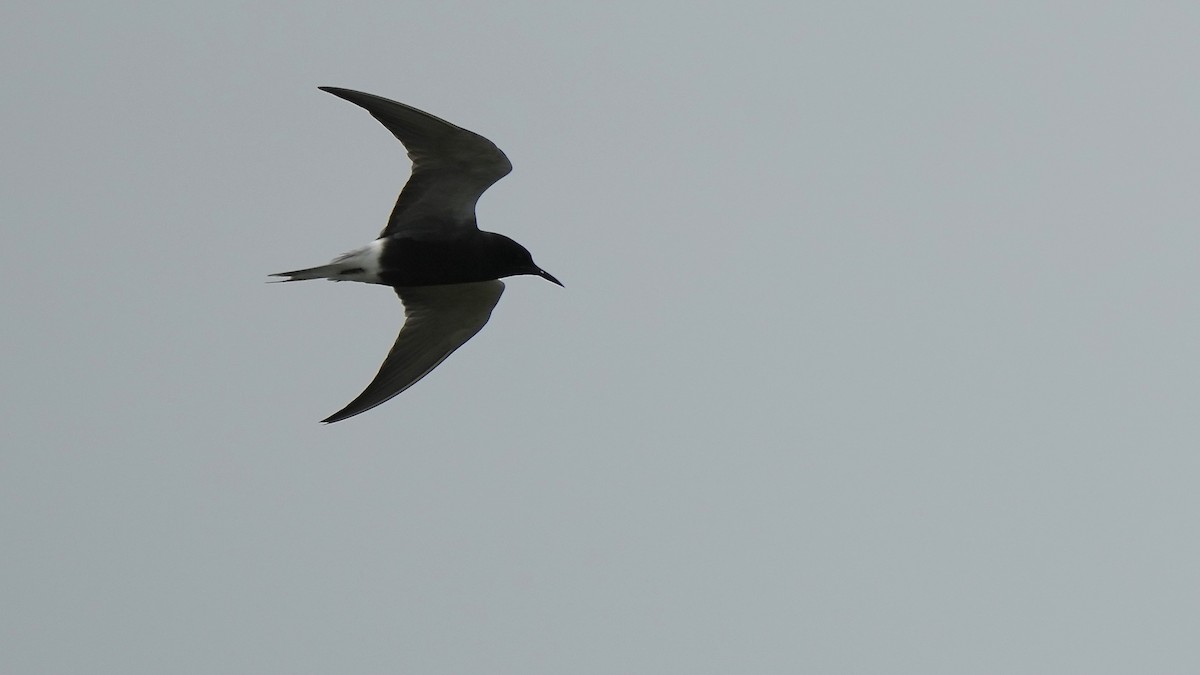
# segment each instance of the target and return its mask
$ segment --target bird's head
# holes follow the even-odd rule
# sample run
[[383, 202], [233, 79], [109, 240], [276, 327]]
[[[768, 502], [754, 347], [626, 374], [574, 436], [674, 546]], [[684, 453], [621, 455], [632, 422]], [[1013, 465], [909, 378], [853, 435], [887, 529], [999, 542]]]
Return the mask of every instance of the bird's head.
[[538, 276], [562, 287], [562, 283], [549, 273], [535, 264], [529, 251], [512, 239], [499, 234], [489, 233], [491, 236], [489, 244], [492, 256], [498, 261], [501, 268], [500, 276], [531, 275]]

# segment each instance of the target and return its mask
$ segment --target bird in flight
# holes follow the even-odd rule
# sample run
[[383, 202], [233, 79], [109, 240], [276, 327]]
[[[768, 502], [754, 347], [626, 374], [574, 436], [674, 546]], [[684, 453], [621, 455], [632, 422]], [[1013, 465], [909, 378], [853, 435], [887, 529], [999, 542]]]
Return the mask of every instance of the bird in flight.
[[377, 239], [364, 247], [339, 256], [326, 265], [270, 275], [285, 281], [320, 279], [374, 283], [393, 287], [404, 307], [405, 321], [395, 342], [374, 379], [357, 398], [321, 422], [330, 423], [350, 418], [383, 403], [415, 384], [485, 326], [505, 287], [500, 278], [515, 275], [536, 275], [562, 287], [556, 278], [535, 264], [528, 250], [507, 236], [478, 230], [475, 213], [476, 202], [485, 190], [511, 171], [512, 165], [502, 151], [488, 139], [405, 104], [362, 92], [332, 87], [319, 88], [363, 108], [386, 127], [405, 147], [412, 162], [411, 176], [401, 192], [387, 224]]

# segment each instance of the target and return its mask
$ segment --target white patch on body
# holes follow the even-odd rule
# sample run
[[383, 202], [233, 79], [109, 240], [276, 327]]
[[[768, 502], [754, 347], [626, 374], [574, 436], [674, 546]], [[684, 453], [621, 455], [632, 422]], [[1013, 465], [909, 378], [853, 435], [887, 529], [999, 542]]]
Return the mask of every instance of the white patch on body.
[[333, 271], [326, 278], [339, 281], [355, 281], [367, 283], [383, 283], [379, 276], [381, 269], [381, 258], [384, 240], [381, 238], [364, 247], [347, 253], [334, 259], [328, 267]]

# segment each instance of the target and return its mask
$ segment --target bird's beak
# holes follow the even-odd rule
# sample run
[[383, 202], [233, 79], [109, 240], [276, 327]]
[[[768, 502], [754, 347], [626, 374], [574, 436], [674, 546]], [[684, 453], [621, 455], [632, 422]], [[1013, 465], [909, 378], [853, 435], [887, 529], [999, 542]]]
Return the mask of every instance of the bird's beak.
[[542, 269], [538, 268], [535, 274], [561, 287], [565, 286], [558, 280], [554, 276]]

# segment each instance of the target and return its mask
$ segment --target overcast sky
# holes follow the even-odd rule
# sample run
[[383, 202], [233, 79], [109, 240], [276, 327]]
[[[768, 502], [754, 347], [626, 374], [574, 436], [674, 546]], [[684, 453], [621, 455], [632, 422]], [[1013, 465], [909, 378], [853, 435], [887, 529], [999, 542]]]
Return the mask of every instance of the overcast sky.
[[[6, 673], [861, 674], [1200, 673], [1200, 269], [1200, 6], [1193, 2], [489, 2], [213, 2], [6, 2], [0, 12], [0, 217], [0, 341], [0, 671]], [[516, 167], [480, 201], [480, 225], [520, 240], [566, 287], [515, 277], [486, 329], [423, 381], [386, 405], [334, 426], [318, 424], [364, 388], [394, 340], [403, 312], [390, 289], [351, 283], [266, 284], [267, 274], [317, 264], [370, 241], [382, 227], [410, 167], [400, 144], [361, 109], [317, 90], [320, 84], [360, 89], [411, 104], [493, 139]]]

